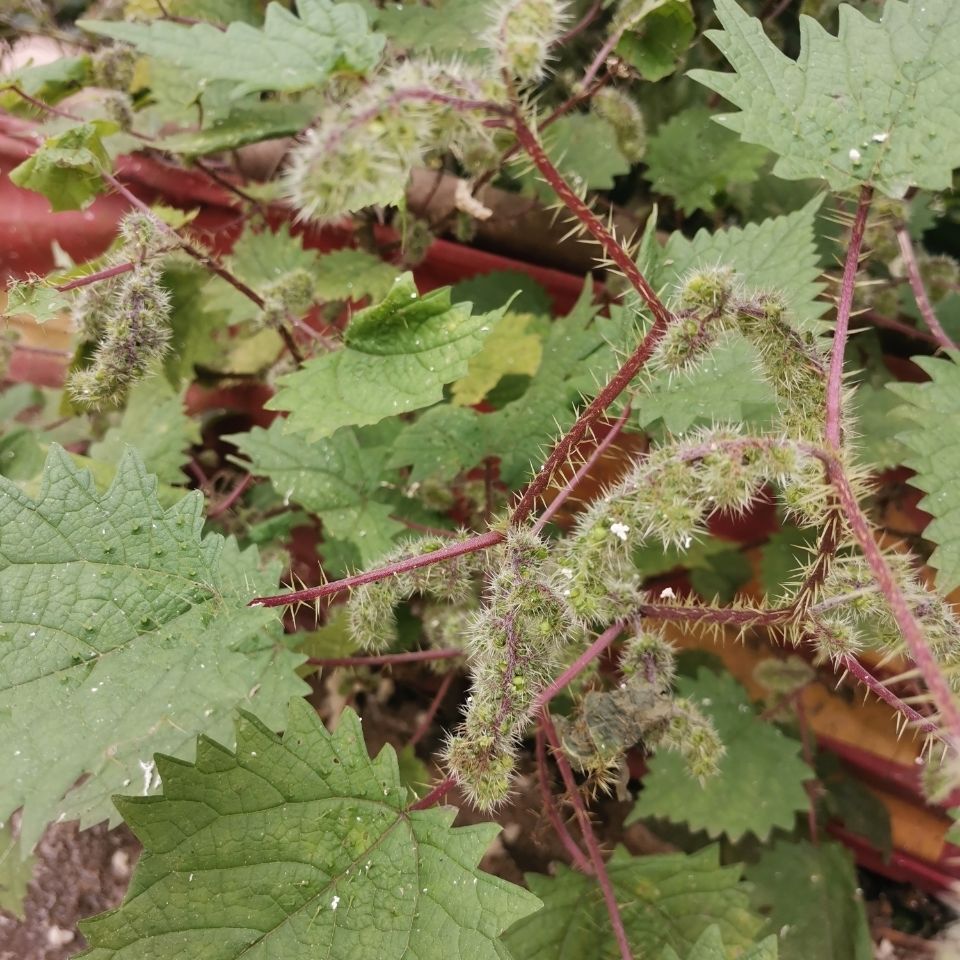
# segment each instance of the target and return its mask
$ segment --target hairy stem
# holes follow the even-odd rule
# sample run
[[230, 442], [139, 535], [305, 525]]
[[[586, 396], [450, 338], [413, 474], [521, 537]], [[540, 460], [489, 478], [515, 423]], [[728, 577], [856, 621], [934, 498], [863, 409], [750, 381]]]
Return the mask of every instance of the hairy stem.
[[435, 805], [441, 801], [456, 785], [455, 779], [451, 777], [446, 777], [433, 787], [429, 793], [408, 807], [409, 811], [426, 809]]
[[592, 453], [554, 498], [533, 526], [533, 532], [539, 534], [545, 525], [553, 518], [580, 483], [590, 472], [620, 434], [631, 412], [629, 402], [625, 407], [621, 415]]
[[446, 660], [459, 658], [464, 656], [464, 651], [458, 648], [446, 648], [444, 649], [432, 649], [379, 655], [324, 658], [307, 658], [306, 663], [316, 666], [325, 667], [394, 665], [407, 663]]
[[55, 290], [61, 293], [80, 288], [133, 271], [139, 265], [134, 262], [128, 261], [74, 279], [54, 286]]
[[927, 643], [921, 629], [895, 576], [874, 537], [868, 521], [861, 509], [839, 461], [834, 456], [828, 459], [828, 476], [837, 492], [840, 503], [851, 529], [880, 588], [885, 597], [911, 656], [922, 674], [925, 683], [937, 706], [944, 735], [954, 750], [960, 749], [960, 711], [949, 684]]
[[928, 734], [939, 735], [941, 731], [934, 722], [923, 716], [897, 696], [879, 679], [872, 674], [852, 655], [846, 655], [838, 660], [838, 665], [861, 683], [880, 700], [893, 708], [918, 729]]
[[873, 188], [865, 184], [860, 191], [856, 213], [844, 265], [833, 340], [827, 386], [826, 409], [826, 438], [828, 445], [839, 448], [841, 437], [843, 364], [852, 308], [856, 276], [858, 270], [867, 218], [873, 195]]
[[506, 538], [500, 531], [489, 531], [432, 552], [394, 562], [378, 568], [315, 587], [284, 594], [255, 598], [249, 602], [248, 606], [274, 607], [301, 602], [311, 602], [352, 588], [381, 580], [405, 572], [483, 550], [500, 543]]
[[536, 734], [536, 757], [540, 790], [545, 813], [553, 828], [570, 857], [575, 868], [587, 875], [594, 875], [592, 865], [575, 841], [567, 828], [556, 806], [551, 788], [548, 766], [546, 760], [546, 738], [542, 726], [538, 726]]
[[548, 710], [544, 707], [540, 714], [540, 725], [553, 751], [553, 756], [564, 782], [570, 802], [573, 806], [593, 870], [604, 897], [612, 929], [619, 949], [621, 960], [634, 960], [626, 934], [613, 887], [586, 809]]
[[456, 670], [450, 670], [444, 676], [424, 716], [408, 742], [408, 746], [412, 748], [426, 735], [432, 725], [438, 711], [443, 702], [456, 675]]
[[537, 713], [565, 688], [610, 646], [614, 643], [624, 629], [625, 625], [622, 621], [618, 621], [603, 631], [589, 647], [558, 677], [538, 695], [531, 708], [531, 713]]
[[896, 235], [912, 291], [919, 310], [927, 326], [942, 348], [956, 350], [957, 346], [943, 328], [935, 312], [924, 285], [910, 235], [906, 225], [900, 222], [896, 228]]

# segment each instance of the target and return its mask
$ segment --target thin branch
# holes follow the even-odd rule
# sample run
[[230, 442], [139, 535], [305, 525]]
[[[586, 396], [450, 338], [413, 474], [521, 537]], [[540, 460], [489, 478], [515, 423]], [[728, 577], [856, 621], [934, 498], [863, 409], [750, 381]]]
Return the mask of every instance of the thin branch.
[[855, 217], [845, 261], [833, 340], [827, 386], [826, 409], [826, 438], [829, 445], [839, 447], [841, 438], [842, 390], [844, 357], [857, 274], [867, 218], [873, 195], [873, 188], [865, 184], [861, 189]]
[[517, 503], [510, 521], [515, 525], [525, 519], [535, 508], [537, 500], [549, 484], [555, 471], [565, 462], [596, 420], [600, 418], [629, 384], [644, 365], [665, 333], [672, 316], [622, 246], [570, 186], [549, 159], [536, 137], [521, 117], [516, 115], [515, 124], [518, 139], [544, 178], [569, 210], [597, 240], [606, 255], [623, 273], [634, 288], [647, 304], [656, 320], [633, 353], [581, 414], [573, 426], [556, 445]]
[[447, 795], [456, 786], [456, 781], [451, 777], [447, 777], [442, 780], [425, 796], [408, 807], [408, 811], [413, 811], [426, 809], [435, 805]]
[[394, 562], [383, 567], [303, 590], [279, 595], [255, 598], [247, 605], [272, 607], [312, 601], [425, 566], [486, 549], [502, 542], [506, 538], [500, 531], [489, 531], [432, 552]]
[[53, 289], [62, 293], [89, 285], [133, 271], [139, 265], [134, 262], [126, 262], [79, 277], [62, 284], [54, 285]]
[[581, 832], [595, 876], [603, 894], [613, 932], [619, 949], [621, 960], [633, 960], [632, 952], [628, 941], [613, 887], [586, 809], [579, 791], [571, 768], [564, 753], [548, 710], [544, 708], [540, 714], [540, 723], [544, 733], [553, 750], [553, 756], [565, 784], [568, 796], [576, 814]]
[[611, 33], [588, 67], [579, 85], [582, 89], [589, 86], [612, 52], [620, 41], [629, 24], [629, 20]]
[[464, 651], [458, 648], [448, 648], [444, 649], [430, 649], [398, 653], [364, 656], [355, 656], [324, 658], [308, 658], [305, 662], [310, 665], [322, 667], [335, 667], [395, 665], [418, 662], [425, 662], [456, 659], [464, 656]]
[[845, 655], [838, 660], [838, 665], [866, 687], [879, 699], [899, 713], [918, 729], [928, 734], [940, 736], [941, 731], [935, 722], [925, 717], [898, 697], [879, 679], [872, 674], [852, 655]]
[[450, 670], [444, 676], [423, 718], [406, 745], [413, 748], [429, 731], [456, 675], [456, 670]]
[[209, 507], [207, 511], [207, 519], [215, 518], [228, 510], [238, 501], [253, 482], [253, 478], [250, 474], [246, 474], [239, 482], [235, 484], [230, 493], [217, 503]]
[[948, 349], [957, 350], [957, 344], [951, 339], [942, 326], [929, 299], [919, 268], [909, 231], [904, 223], [897, 223], [896, 234], [902, 258], [907, 271], [909, 282], [921, 316], [941, 347]]
[[948, 682], [927, 643], [920, 627], [892, 570], [874, 537], [868, 521], [861, 509], [840, 462], [836, 457], [831, 456], [827, 458], [828, 476], [836, 491], [849, 525], [880, 588], [885, 597], [911, 656], [922, 674], [924, 681], [938, 708], [945, 736], [955, 751], [960, 749], [960, 709]]
[[588, 876], [594, 873], [592, 865], [575, 841], [566, 826], [556, 806], [551, 788], [548, 765], [546, 759], [546, 738], [542, 727], [538, 726], [536, 733], [536, 757], [540, 790], [544, 811], [553, 828], [577, 869]]
[[623, 631], [625, 625], [623, 621], [618, 621], [603, 631], [585, 651], [558, 677], [538, 695], [531, 707], [531, 715], [537, 713], [564, 689], [614, 642]]
[[631, 412], [629, 402], [625, 407], [621, 415], [592, 453], [554, 498], [534, 525], [533, 532], [539, 534], [544, 527], [560, 509], [579, 484], [589, 473], [620, 434]]
[[[156, 215], [151, 208], [111, 174], [104, 172], [101, 177], [134, 207], [152, 218], [162, 232], [171, 237], [185, 253], [225, 281], [262, 310], [266, 304], [262, 297], [220, 263], [210, 252], [196, 246]], [[303, 357], [289, 332], [281, 327], [280, 332], [291, 355], [298, 364], [302, 364]]]
[[577, 23], [557, 39], [556, 44], [561, 45], [576, 37], [581, 33], [596, 19], [602, 8], [603, 4], [603, 0], [595, 0], [590, 8]]

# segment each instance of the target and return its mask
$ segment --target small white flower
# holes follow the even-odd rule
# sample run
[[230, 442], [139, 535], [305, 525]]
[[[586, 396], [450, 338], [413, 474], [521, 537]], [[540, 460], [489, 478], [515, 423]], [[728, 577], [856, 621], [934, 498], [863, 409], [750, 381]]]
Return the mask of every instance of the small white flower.
[[873, 134], [871, 138], [874, 142], [881, 143], [885, 142], [889, 137], [889, 132], [878, 132]]
[[855, 148], [851, 148], [848, 154], [850, 161], [854, 164], [859, 164], [861, 160], [861, 154], [859, 150]]
[[611, 533], [622, 541], [626, 542], [630, 528], [628, 525], [621, 522], [614, 522], [609, 528]]
[[673, 599], [677, 596], [674, 591], [671, 587], [666, 587], [661, 591], [659, 595], [660, 599]]
[[330, 909], [334, 911], [338, 908], [340, 901], [340, 896], [335, 895], [331, 901], [330, 905]]

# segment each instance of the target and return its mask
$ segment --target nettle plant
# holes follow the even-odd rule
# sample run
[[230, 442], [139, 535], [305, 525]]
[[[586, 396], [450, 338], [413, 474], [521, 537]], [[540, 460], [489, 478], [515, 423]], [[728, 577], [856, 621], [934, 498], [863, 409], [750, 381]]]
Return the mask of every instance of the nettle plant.
[[[19, 810], [19, 847], [27, 854], [50, 821], [125, 819], [146, 850], [122, 907], [83, 923], [89, 957], [684, 957], [867, 956], [871, 949], [848, 858], [795, 821], [810, 805], [800, 744], [757, 712], [729, 675], [679, 665], [674, 639], [685, 630], [726, 642], [760, 634], [857, 680], [928, 742], [927, 791], [937, 801], [960, 783], [960, 624], [944, 595], [960, 583], [955, 477], [959, 378], [947, 315], [957, 291], [957, 263], [918, 248], [918, 235], [951, 205], [952, 168], [960, 163], [960, 8], [950, 0], [887, 0], [880, 15], [841, 4], [837, 35], [803, 16], [794, 60], [733, 0], [572, 4], [543, 0], [401, 6], [300, 0], [295, 12], [278, 3], [171, 2], [108, 7], [81, 23], [80, 54], [4, 77], [2, 97], [36, 148], [10, 177], [63, 209], [81, 208], [106, 189], [129, 201], [115, 244], [98, 260], [11, 284], [7, 311], [44, 320], [69, 310], [78, 345], [62, 398], [19, 386], [5, 394], [0, 526], [2, 817]], [[603, 301], [589, 278], [574, 309], [551, 321], [549, 299], [529, 278], [499, 275], [421, 294], [410, 271], [441, 229], [469, 237], [490, 214], [480, 189], [492, 179], [555, 207], [607, 270]], [[413, 662], [447, 668], [427, 728], [462, 662], [470, 676], [462, 719], [441, 744], [435, 784], [419, 798], [389, 747], [370, 760], [357, 714], [346, 709], [329, 734], [304, 696], [316, 667], [351, 667], [348, 684], [369, 685], [368, 668]], [[631, 817], [661, 817], [731, 842], [780, 835], [748, 870], [754, 894], [712, 846], [695, 853], [604, 858], [587, 803], [607, 790], [632, 801], [626, 757], [637, 746], [654, 755]], [[201, 456], [190, 463], [199, 491], [182, 494], [184, 450], [201, 438], [179, 395], [198, 371], [210, 381], [252, 378], [273, 384], [273, 423], [226, 437], [238, 451], [219, 477], [248, 472], [203, 513], [203, 495], [217, 492]], [[112, 172], [115, 155], [134, 149], [181, 157], [235, 196], [243, 229], [229, 257], [219, 257], [183, 212], [144, 203]], [[497, 824], [453, 828], [453, 795], [484, 814], [503, 813], [529, 770], [535, 769], [545, 814], [572, 868], [528, 877], [529, 891], [477, 868]], [[655, 208], [633, 242], [620, 236], [601, 191], [637, 176], [638, 167], [673, 212], [765, 211], [780, 190], [790, 208], [761, 222], [658, 237]], [[774, 497], [781, 513], [775, 560], [784, 571], [760, 597], [740, 593], [707, 525]], [[934, 588], [904, 546], [879, 537], [868, 513], [875, 470], [907, 463], [932, 515]], [[885, 388], [875, 340], [847, 340], [861, 309], [944, 352], [920, 361], [931, 382]], [[323, 570], [343, 577], [277, 595], [291, 529], [320, 522]], [[454, 217], [428, 224], [409, 204], [409, 182], [423, 166], [457, 175]], [[285, 137], [277, 175], [246, 184], [215, 159], [248, 144]], [[814, 676], [796, 656], [758, 671], [778, 714]], [[569, 516], [586, 476], [631, 432], [648, 444]], [[273, 218], [285, 204], [303, 225], [351, 229], [353, 243], [322, 255]], [[817, 243], [841, 243], [842, 268], [829, 324]], [[807, 924], [792, 893], [814, 873], [830, 879]], [[694, 593], [650, 583], [679, 564], [702, 574]], [[794, 19], [779, 6], [766, 25], [795, 44]], [[908, 665], [899, 677], [868, 667], [862, 655]], [[383, 218], [392, 210], [397, 245], [383, 246]], [[552, 792], [558, 774], [575, 829]], [[695, 13], [710, 30], [697, 42]]]

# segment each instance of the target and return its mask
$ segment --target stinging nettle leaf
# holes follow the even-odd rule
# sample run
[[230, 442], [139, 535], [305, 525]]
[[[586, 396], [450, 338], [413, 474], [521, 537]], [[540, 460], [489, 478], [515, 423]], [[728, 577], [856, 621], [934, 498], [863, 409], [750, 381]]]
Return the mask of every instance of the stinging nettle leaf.
[[345, 332], [345, 348], [310, 360], [299, 370], [280, 378], [278, 392], [266, 405], [268, 409], [290, 411], [285, 429], [316, 439], [331, 435], [342, 426], [375, 424], [385, 418], [429, 406], [443, 399], [443, 385], [466, 375], [468, 359], [481, 350], [486, 336], [508, 307], [486, 314], [472, 315], [470, 303], [450, 304], [450, 288], [440, 288], [422, 296], [418, 295], [411, 273], [398, 277], [386, 299], [355, 314]]
[[805, 841], [797, 843], [780, 840], [762, 852], [759, 862], [747, 868], [747, 878], [754, 884], [753, 902], [779, 933], [780, 960], [872, 960], [875, 953], [852, 855], [838, 843], [823, 842], [817, 847]]
[[200, 427], [184, 410], [182, 397], [163, 379], [154, 375], [131, 388], [126, 407], [118, 423], [107, 430], [102, 440], [91, 445], [89, 455], [92, 459], [116, 465], [121, 461], [127, 445], [133, 446], [143, 460], [146, 469], [164, 483], [174, 485], [185, 484], [186, 478], [182, 469], [189, 461], [188, 446], [200, 442]]
[[331, 437], [305, 442], [303, 438], [284, 433], [284, 420], [276, 419], [267, 430], [257, 427], [244, 434], [227, 435], [223, 438], [237, 445], [241, 453], [250, 458], [251, 473], [268, 477], [277, 493], [288, 503], [296, 503], [320, 517], [328, 533], [357, 545], [364, 564], [373, 563], [392, 547], [392, 538], [405, 527], [389, 517], [394, 507], [372, 499], [380, 490], [384, 448], [364, 449], [358, 441], [357, 430], [340, 429]]
[[101, 173], [109, 172], [111, 163], [101, 138], [116, 132], [120, 128], [112, 121], [94, 120], [79, 124], [45, 140], [36, 152], [9, 173], [9, 179], [17, 186], [43, 194], [49, 201], [53, 212], [82, 209], [88, 205], [103, 188]]
[[956, 481], [960, 464], [960, 366], [960, 353], [948, 351], [949, 359], [926, 357], [911, 358], [932, 378], [928, 383], [891, 383], [887, 387], [907, 403], [896, 411], [900, 417], [914, 423], [897, 438], [911, 454], [903, 463], [917, 473], [909, 482], [926, 495], [918, 505], [934, 517], [924, 531], [924, 537], [937, 545], [929, 561], [937, 571], [937, 587], [946, 594], [960, 586], [960, 489]]
[[388, 464], [394, 467], [411, 466], [410, 481], [416, 483], [429, 478], [448, 480], [480, 461], [484, 451], [484, 438], [482, 417], [473, 410], [449, 405], [439, 405], [427, 411], [401, 433], [393, 445]]
[[[741, 866], [720, 866], [718, 848], [710, 847], [691, 855], [679, 854], [633, 857], [621, 848], [615, 851], [607, 865], [629, 943], [637, 957], [652, 957], [668, 947], [685, 956], [709, 926], [718, 925], [728, 952], [723, 960], [731, 960], [752, 943], [763, 922], [750, 910], [748, 889], [741, 881]], [[614, 960], [621, 955], [609, 926], [603, 896], [595, 879], [559, 866], [554, 878], [530, 873], [525, 877], [532, 891], [543, 900], [543, 909], [512, 927], [505, 939], [514, 956], [526, 960]]]
[[706, 830], [711, 839], [724, 835], [735, 843], [749, 833], [765, 841], [775, 827], [791, 829], [797, 813], [807, 810], [810, 801], [802, 784], [815, 775], [800, 757], [800, 744], [786, 737], [779, 729], [759, 718], [740, 684], [729, 675], [719, 675], [702, 668], [695, 679], [683, 678], [677, 683], [678, 695], [690, 698], [713, 722], [726, 750], [719, 763], [719, 773], [701, 786], [691, 779], [683, 760], [675, 753], [660, 751], [650, 760], [642, 791], [630, 820], [651, 816], [687, 824], [692, 830]]
[[268, 5], [262, 31], [242, 22], [233, 22], [223, 31], [205, 22], [188, 26], [164, 21], [137, 23], [80, 20], [77, 24], [87, 31], [134, 45], [140, 52], [169, 62], [182, 70], [196, 72], [207, 82], [232, 81], [234, 97], [258, 91], [294, 92], [323, 85], [331, 73], [338, 71], [365, 72], [375, 67], [384, 46], [384, 36], [370, 31], [364, 9], [356, 3], [335, 3], [330, 0], [298, 0], [297, 16], [276, 2]]
[[839, 7], [839, 34], [834, 38], [812, 17], [800, 16], [801, 52], [794, 62], [768, 39], [759, 20], [749, 16], [734, 0], [714, 0], [722, 29], [706, 33], [735, 69], [733, 74], [694, 69], [689, 76], [723, 96], [741, 111], [716, 118], [748, 142], [765, 145], [780, 155], [773, 172], [784, 179], [824, 178], [836, 192], [869, 183], [888, 196], [902, 198], [912, 185], [937, 191], [951, 187], [953, 170], [960, 162], [960, 72], [955, 67], [960, 54], [960, 6], [953, 0], [886, 0], [880, 22], [874, 22], [848, 3]]
[[[293, 671], [303, 658], [278, 647], [279, 621], [266, 611], [245, 608], [245, 601], [277, 583], [279, 568], [259, 571], [256, 550], [241, 553], [234, 542], [215, 535], [202, 538], [202, 496], [190, 494], [165, 511], [156, 500], [156, 484], [132, 449], [124, 455], [109, 491], [99, 494], [88, 472], [79, 470], [62, 448], [53, 445], [44, 469], [38, 498], [34, 501], [9, 481], [0, 477], [0, 738], [9, 746], [0, 762], [0, 820], [22, 805], [21, 842], [30, 850], [49, 819], [79, 817], [85, 826], [111, 816], [110, 795], [133, 785], [145, 794], [154, 788], [152, 750], [184, 755], [200, 732], [229, 738], [231, 713], [239, 705], [253, 705], [272, 722], [280, 722], [282, 704], [305, 688]], [[79, 787], [73, 786], [84, 772], [93, 775]]]
[[[719, 927], [715, 925], [706, 929], [686, 956], [684, 960], [726, 960], [728, 953], [723, 941], [723, 937]], [[738, 955], [738, 960], [778, 960], [778, 948], [776, 936], [769, 936], [760, 943]], [[666, 947], [658, 960], [683, 960], [672, 947]]]
[[368, 756], [359, 719], [351, 709], [344, 712], [333, 735], [327, 732], [309, 703], [292, 700], [282, 740], [253, 715], [242, 714], [237, 726], [236, 753], [206, 739], [199, 740], [195, 765], [157, 756], [164, 791], [160, 797], [118, 799], [118, 806], [146, 849], [122, 906], [81, 924], [90, 946], [83, 958], [97, 960], [149, 955], [154, 960], [194, 957], [222, 960], [273, 956], [291, 960], [417, 959], [422, 960], [507, 960], [500, 936], [509, 925], [537, 909], [541, 902], [528, 891], [479, 870], [476, 865], [500, 827], [491, 823], [453, 829], [454, 808], [409, 811], [394, 749], [388, 746], [373, 760]]

